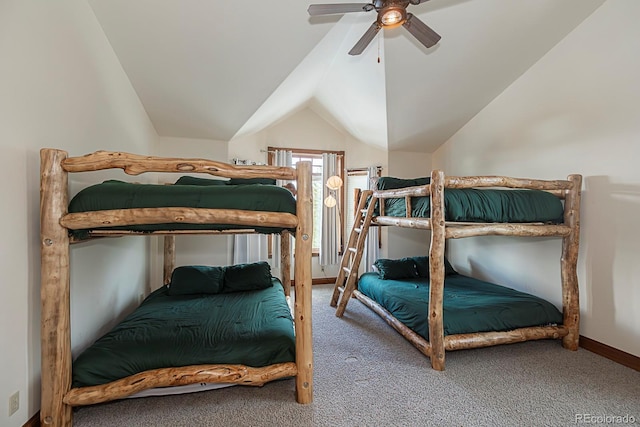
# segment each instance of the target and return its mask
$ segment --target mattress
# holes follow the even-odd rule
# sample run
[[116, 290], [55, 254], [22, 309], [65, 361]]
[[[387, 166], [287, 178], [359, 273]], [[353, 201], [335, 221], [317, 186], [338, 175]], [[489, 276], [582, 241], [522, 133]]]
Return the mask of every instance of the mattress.
[[[119, 209], [142, 208], [175, 207], [220, 209], [231, 209], [274, 212], [296, 214], [296, 201], [290, 191], [279, 186], [259, 184], [235, 185], [186, 185], [182, 184], [170, 185], [137, 184], [114, 180], [109, 180], [82, 190], [69, 202], [68, 213]], [[282, 229], [269, 227], [199, 224], [180, 224], [155, 224], [118, 227], [110, 227], [109, 229], [122, 229], [146, 232], [162, 230], [190, 230], [199, 229], [214, 230], [237, 229], [253, 229], [262, 233], [279, 233]]]
[[[468, 333], [512, 330], [518, 328], [562, 323], [562, 314], [554, 305], [543, 299], [520, 291], [459, 274], [447, 275], [445, 281], [443, 305], [444, 335]], [[428, 340], [429, 333], [428, 326], [429, 278], [393, 280], [381, 280], [376, 272], [362, 274], [358, 283], [359, 291], [381, 305], [400, 321], [419, 335]]]
[[272, 286], [262, 290], [203, 295], [188, 295], [172, 296], [167, 294], [168, 287], [164, 286], [151, 294], [124, 320], [79, 355], [73, 362], [72, 373], [73, 387], [79, 387], [103, 384], [151, 369], [204, 364], [239, 364], [256, 367], [295, 361], [295, 341], [292, 315], [279, 280], [272, 277]]

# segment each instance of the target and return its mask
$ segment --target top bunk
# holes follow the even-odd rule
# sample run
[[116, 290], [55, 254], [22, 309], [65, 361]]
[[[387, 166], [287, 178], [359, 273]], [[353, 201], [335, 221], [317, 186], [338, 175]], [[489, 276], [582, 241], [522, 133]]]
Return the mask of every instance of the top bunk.
[[571, 175], [565, 180], [538, 180], [498, 176], [445, 176], [442, 171], [434, 170], [430, 177], [407, 179], [384, 177], [378, 178], [377, 189], [368, 191], [366, 196], [378, 202], [371, 225], [393, 226], [431, 230], [443, 226], [445, 239], [486, 235], [537, 236], [569, 236], [576, 225], [571, 223], [576, 215], [581, 187], [581, 175]]
[[[50, 197], [60, 204], [59, 224], [70, 231], [71, 242], [80, 241], [93, 237], [115, 236], [135, 234], [204, 234], [229, 233], [270, 233], [295, 232], [298, 223], [297, 200], [290, 191], [276, 184], [276, 180], [293, 181], [299, 189], [300, 172], [295, 168], [260, 165], [256, 166], [239, 166], [203, 159], [185, 159], [154, 157], [118, 152], [100, 151], [78, 157], [68, 157], [66, 152], [53, 149], [42, 149], [42, 189], [48, 190], [42, 197]], [[130, 175], [138, 175], [146, 172], [204, 174], [206, 178], [181, 176], [172, 184], [147, 184], [110, 180], [90, 186], [82, 190], [69, 201], [67, 194], [67, 173], [95, 171], [118, 168]]]

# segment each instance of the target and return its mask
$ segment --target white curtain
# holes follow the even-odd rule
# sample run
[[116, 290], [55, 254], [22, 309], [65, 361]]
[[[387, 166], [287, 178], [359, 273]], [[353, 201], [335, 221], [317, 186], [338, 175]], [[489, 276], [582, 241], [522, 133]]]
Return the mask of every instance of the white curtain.
[[[368, 231], [366, 244], [365, 245], [365, 251], [363, 255], [364, 267], [364, 271], [367, 272], [373, 271], [372, 265], [379, 257], [379, 227], [370, 227]], [[376, 189], [378, 174], [378, 166], [368, 167], [367, 173], [368, 177], [369, 189], [374, 190]]]
[[[320, 265], [325, 266], [339, 263], [339, 236], [338, 232], [339, 228], [339, 214], [338, 205], [331, 208], [327, 207], [322, 203], [322, 236], [320, 246], [319, 261]], [[323, 200], [330, 195], [338, 199], [337, 192], [329, 190], [326, 184], [328, 178], [334, 175], [339, 175], [337, 168], [337, 155], [334, 153], [323, 153], [323, 167], [322, 176]]]
[[233, 264], [251, 263], [261, 261], [268, 261], [267, 240], [267, 236], [263, 234], [239, 234], [234, 236], [233, 255]]
[[[272, 242], [272, 261], [271, 265], [275, 268], [280, 268], [281, 260], [281, 239], [280, 235], [273, 235]], [[277, 166], [292, 167], [292, 151], [282, 150], [275, 150], [274, 157], [274, 165]], [[276, 184], [280, 186], [284, 185], [289, 181], [281, 180], [277, 180]], [[292, 254], [291, 247], [289, 253]], [[292, 240], [290, 238], [290, 246]]]

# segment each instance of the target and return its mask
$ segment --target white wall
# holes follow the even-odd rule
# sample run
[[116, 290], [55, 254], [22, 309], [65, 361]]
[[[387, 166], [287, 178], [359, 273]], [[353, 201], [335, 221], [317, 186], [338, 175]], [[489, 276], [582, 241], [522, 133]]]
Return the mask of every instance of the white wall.
[[[60, 0], [53, 2], [29, 0], [3, 0], [0, 4], [0, 188], [4, 201], [0, 209], [0, 269], [3, 274], [0, 308], [0, 341], [2, 345], [0, 369], [0, 425], [8, 427], [21, 426], [40, 408], [40, 307], [39, 182], [39, 151], [43, 146], [67, 150], [72, 155], [80, 155], [100, 149], [120, 150], [147, 153], [156, 137], [154, 129], [88, 5], [82, 0]], [[145, 239], [123, 238], [76, 245], [71, 249], [72, 325], [72, 340], [76, 350], [94, 339], [97, 333], [129, 309], [146, 282], [148, 244]], [[8, 418], [8, 398], [16, 391], [20, 392], [20, 407], [18, 412]]]
[[[582, 320], [580, 334], [640, 357], [640, 265], [637, 260], [640, 231], [637, 220], [640, 216], [640, 170], [637, 163], [640, 156], [640, 59], [638, 53], [640, 2], [633, 0], [609, 0], [604, 4], [447, 142], [434, 156], [434, 165], [450, 174], [470, 175], [493, 174], [548, 179], [564, 178], [571, 173], [584, 174], [579, 275]], [[560, 307], [560, 239], [467, 238], [451, 243], [453, 262], [461, 270], [542, 295]]]
[[[263, 163], [267, 163], [266, 150], [268, 146], [281, 147], [290, 147], [302, 149], [335, 150], [341, 150], [345, 151], [346, 168], [359, 168], [377, 165], [387, 168], [387, 151], [370, 146], [356, 139], [343, 130], [338, 129], [330, 124], [311, 109], [304, 108], [282, 121], [258, 133], [233, 140], [229, 142], [229, 157], [245, 159]], [[319, 266], [317, 257], [314, 257], [312, 265], [313, 278], [336, 277], [338, 265], [334, 266], [327, 266], [323, 271]]]
[[[430, 239], [428, 231], [423, 231], [412, 229], [408, 229], [397, 227], [384, 227], [382, 236], [383, 248], [387, 252], [381, 251], [381, 257], [386, 257], [394, 259], [410, 256], [423, 255], [427, 255], [428, 253]], [[432, 156], [429, 154], [412, 152], [392, 151], [389, 154], [389, 167], [385, 175], [401, 178], [414, 178], [430, 176], [431, 170]]]

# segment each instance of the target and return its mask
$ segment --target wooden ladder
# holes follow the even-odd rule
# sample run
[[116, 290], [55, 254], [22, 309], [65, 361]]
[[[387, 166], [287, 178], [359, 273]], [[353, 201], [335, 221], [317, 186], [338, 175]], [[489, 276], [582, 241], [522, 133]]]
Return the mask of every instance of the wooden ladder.
[[[360, 197], [352, 230], [350, 234], [347, 246], [344, 250], [339, 272], [336, 281], [330, 305], [335, 308], [337, 304], [336, 317], [342, 317], [348, 302], [356, 286], [358, 271], [362, 257], [368, 231], [370, 226], [377, 201], [377, 198], [372, 197], [373, 191], [369, 190], [364, 190]], [[371, 199], [367, 205], [368, 199]]]

